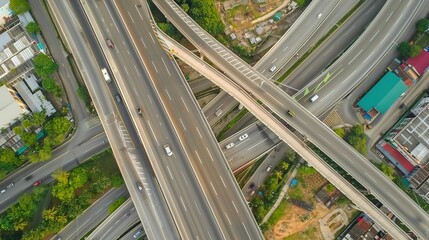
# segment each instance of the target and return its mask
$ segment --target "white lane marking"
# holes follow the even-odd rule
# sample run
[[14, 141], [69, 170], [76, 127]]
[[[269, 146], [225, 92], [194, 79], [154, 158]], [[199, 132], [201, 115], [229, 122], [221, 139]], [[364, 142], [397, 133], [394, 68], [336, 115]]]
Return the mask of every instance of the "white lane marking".
[[214, 186], [210, 180], [210, 184], [215, 193], [215, 195], [217, 195], [216, 188], [215, 190]]
[[245, 226], [244, 222], [242, 222], [242, 224], [248, 236], [248, 239], [251, 239], [251, 237], [246, 227]]
[[159, 143], [155, 134], [151, 125], [149, 121], [148, 120], [148, 124], [152, 133], [153, 138], [154, 137], [157, 144], [159, 147]]
[[125, 65], [123, 65], [127, 75], [129, 75], [129, 73]]
[[347, 36], [352, 30], [355, 26], [356, 25], [354, 25], [350, 27], [348, 31], [343, 35], [346, 36]]
[[141, 42], [142, 42], [145, 48], [146, 48], [146, 46], [143, 40], [143, 38], [141, 38]]
[[272, 65], [277, 59], [276, 57], [272, 62]]
[[202, 162], [200, 156], [199, 156], [197, 151], [195, 149], [195, 153], [201, 165], [202, 165]]
[[386, 23], [388, 21], [393, 14], [393, 10], [391, 13], [385, 21]]
[[351, 59], [353, 60], [349, 61], [348, 65], [349, 65], [362, 53], [363, 49], [362, 49]]
[[182, 170], [181, 174], [182, 172], [182, 176], [185, 181], [186, 185], [188, 185], [188, 183], [186, 177], [183, 172]]
[[167, 165], [167, 169], [172, 180], [174, 180], [174, 179], [168, 166]]
[[288, 48], [288, 46], [286, 46], [283, 51], [284, 53]]
[[135, 64], [134, 66], [135, 70], [139, 77], [140, 77], [140, 74]]
[[225, 188], [227, 187], [221, 175], [219, 175], [220, 178]]
[[154, 39], [151, 33], [149, 33], [150, 36], [153, 42], [154, 43], [155, 43]]
[[166, 88], [165, 90], [170, 100], [172, 100]]
[[187, 213], [187, 209], [183, 201], [182, 197], [180, 197], [181, 202], [183, 207], [184, 207], [184, 208]]
[[322, 99], [324, 99], [328, 98], [328, 96], [335, 92], [335, 89], [333, 90]]
[[151, 95], [147, 95], [151, 104], [153, 104], [153, 102], [150, 96]]
[[202, 214], [199, 207], [198, 208], [198, 203], [197, 205], [196, 201], [194, 201], [195, 206], [199, 214], [202, 215]]
[[230, 225], [232, 225], [232, 224], [226, 212], [224, 212], [225, 215]]
[[375, 179], [372, 177], [367, 173], [364, 174], [368, 176], [367, 177], [371, 179], [374, 183], [376, 183]]
[[169, 75], [170, 77], [171, 75], [166, 64], [164, 60], [164, 58], [161, 58], [166, 70], [167, 70], [167, 72]]
[[187, 130], [181, 118], [179, 118], [179, 120], [181, 123], [181, 124], [185, 131], [187, 131]]
[[202, 137], [202, 136], [197, 126], [196, 129], [200, 137], [201, 139]]
[[379, 32], [379, 30], [377, 30], [377, 31], [370, 40], [371, 43], [372, 41]]
[[129, 11], [128, 14], [134, 25], [134, 21]]
[[155, 69], [158, 74], [158, 71], [153, 61], [152, 62], [153, 66]]
[[207, 146], [206, 149], [209, 155], [212, 160], [213, 163], [214, 161], [214, 160]]
[[237, 213], [239, 213], [239, 212], [233, 200], [232, 202], [233, 206]]
[[181, 97], [181, 99], [188, 113], [189, 112], [189, 108], [188, 110], [187, 106], [184, 101], [183, 97]]
[[267, 140], [269, 139], [267, 138], [265, 138], [265, 139], [259, 142], [252, 146], [253, 147], [248, 148], [248, 150], [250, 150], [261, 144]]

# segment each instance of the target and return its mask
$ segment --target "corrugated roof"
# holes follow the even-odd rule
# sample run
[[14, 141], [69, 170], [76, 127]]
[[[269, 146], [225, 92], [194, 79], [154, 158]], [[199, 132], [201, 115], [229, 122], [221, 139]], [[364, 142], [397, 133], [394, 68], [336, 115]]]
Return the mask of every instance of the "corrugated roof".
[[389, 144], [387, 143], [386, 142], [383, 146], [383, 143], [382, 146], [393, 158], [397, 160], [399, 164], [403, 167], [409, 172], [410, 172], [414, 169], [414, 165], [413, 165], [398, 151]]
[[387, 72], [377, 84], [373, 86], [369, 92], [356, 104], [367, 112], [374, 108], [383, 115], [397, 99], [400, 95], [406, 91], [407, 87], [399, 77], [392, 72]]
[[417, 56], [413, 58], [409, 58], [407, 59], [407, 63], [413, 66], [421, 76], [429, 65], [429, 54], [427, 51], [423, 50], [422, 50], [420, 54]]

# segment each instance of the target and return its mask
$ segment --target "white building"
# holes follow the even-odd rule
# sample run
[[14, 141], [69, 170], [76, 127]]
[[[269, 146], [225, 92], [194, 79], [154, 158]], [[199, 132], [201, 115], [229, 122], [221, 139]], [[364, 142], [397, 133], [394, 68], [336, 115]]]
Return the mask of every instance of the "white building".
[[0, 129], [4, 129], [21, 119], [24, 115], [29, 113], [26, 104], [20, 99], [15, 91], [3, 85], [0, 88]]

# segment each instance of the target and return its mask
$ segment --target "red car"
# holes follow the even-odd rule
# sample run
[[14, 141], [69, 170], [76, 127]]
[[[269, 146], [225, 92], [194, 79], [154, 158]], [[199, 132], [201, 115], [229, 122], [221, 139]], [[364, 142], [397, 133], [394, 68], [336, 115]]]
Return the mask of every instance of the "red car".
[[110, 39], [106, 39], [106, 43], [109, 48], [114, 48], [114, 44], [113, 43]]
[[40, 180], [35, 182], [34, 181], [33, 186], [37, 186], [41, 184], [42, 182], [42, 180]]

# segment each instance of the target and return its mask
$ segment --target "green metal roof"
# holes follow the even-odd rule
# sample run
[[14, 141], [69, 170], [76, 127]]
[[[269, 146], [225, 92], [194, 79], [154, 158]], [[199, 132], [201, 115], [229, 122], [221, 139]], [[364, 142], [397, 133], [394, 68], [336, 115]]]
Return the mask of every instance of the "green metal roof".
[[400, 95], [406, 91], [407, 87], [403, 82], [397, 75], [392, 72], [388, 72], [381, 78], [377, 84], [373, 86], [369, 92], [356, 104], [367, 112], [374, 108], [383, 115], [391, 106], [400, 96]]

